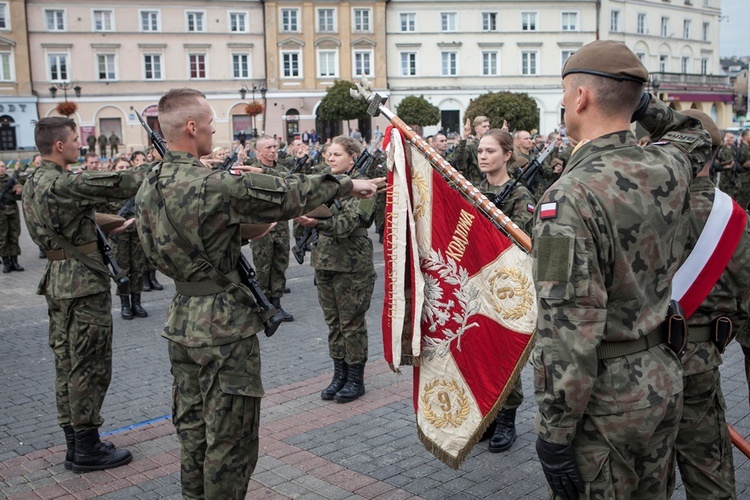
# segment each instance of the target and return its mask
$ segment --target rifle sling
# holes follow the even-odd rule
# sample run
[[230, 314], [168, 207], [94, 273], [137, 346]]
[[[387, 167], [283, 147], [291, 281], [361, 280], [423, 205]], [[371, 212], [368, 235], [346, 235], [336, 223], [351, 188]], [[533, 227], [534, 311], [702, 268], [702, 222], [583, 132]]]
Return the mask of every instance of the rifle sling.
[[[64, 249], [54, 249], [52, 250], [46, 250], [46, 255], [48, 260], [53, 261], [57, 261], [64, 260], [75, 257]], [[95, 242], [91, 242], [86, 244], [75, 247], [77, 249], [82, 253], [86, 255], [95, 252], [98, 248], [98, 244]]]
[[149, 182], [153, 184], [159, 197], [159, 209], [164, 216], [168, 225], [172, 228], [177, 237], [176, 242], [192, 261], [198, 263], [201, 270], [207, 274], [214, 285], [213, 292], [207, 293], [208, 288], [205, 284], [208, 280], [200, 280], [193, 289], [192, 282], [180, 282], [192, 284], [187, 288], [182, 287], [188, 291], [184, 295], [195, 296], [212, 295], [223, 291], [231, 294], [241, 303], [248, 306], [255, 312], [262, 312], [260, 307], [246, 288], [240, 286], [239, 275], [235, 276], [236, 270], [226, 274], [218, 270], [210, 261], [199, 238], [197, 246], [191, 245], [188, 239], [171, 218], [166, 206], [166, 201], [161, 188], [158, 177], [159, 169], [152, 169], [150, 175]]

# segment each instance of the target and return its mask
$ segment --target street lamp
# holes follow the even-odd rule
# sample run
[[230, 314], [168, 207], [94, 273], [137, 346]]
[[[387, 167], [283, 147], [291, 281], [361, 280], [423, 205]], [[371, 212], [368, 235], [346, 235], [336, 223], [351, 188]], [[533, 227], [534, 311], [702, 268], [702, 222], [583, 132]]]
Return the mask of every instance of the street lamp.
[[263, 119], [263, 128], [265, 134], [266, 124], [266, 111], [267, 107], [266, 94], [268, 89], [266, 88], [265, 84], [261, 84], [260, 91], [263, 102], [263, 113], [262, 111]]
[[72, 89], [74, 92], [76, 97], [80, 98], [82, 88], [74, 82], [59, 82], [57, 83], [53, 83], [49, 90], [52, 98], [55, 98], [58, 90], [63, 90], [64, 96], [64, 101], [68, 103], [67, 91]]

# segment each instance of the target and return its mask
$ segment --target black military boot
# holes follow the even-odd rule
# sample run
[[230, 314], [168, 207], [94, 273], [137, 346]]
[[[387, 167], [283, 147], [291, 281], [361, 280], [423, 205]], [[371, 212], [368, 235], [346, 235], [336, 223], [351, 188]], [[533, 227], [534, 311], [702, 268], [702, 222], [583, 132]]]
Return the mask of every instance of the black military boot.
[[12, 267], [10, 257], [2, 257], [3, 264], [3, 268], [2, 272], [5, 273], [9, 273], [12, 271]]
[[150, 292], [152, 290], [150, 280], [149, 271], [143, 271], [143, 287], [142, 291], [146, 292]]
[[333, 400], [336, 393], [344, 387], [347, 379], [347, 366], [344, 360], [334, 359], [334, 373], [332, 381], [321, 393], [321, 398], [324, 400]]
[[130, 298], [127, 294], [120, 296], [121, 306], [121, 315], [123, 319], [128, 320], [132, 320], [134, 317], [133, 311], [131, 307]]
[[269, 300], [271, 303], [281, 314], [284, 322], [290, 322], [294, 321], [294, 317], [290, 314], [283, 310], [280, 304], [280, 298], [273, 298]]
[[347, 403], [352, 401], [365, 394], [364, 375], [364, 364], [352, 365], [347, 365], [347, 380], [343, 388], [335, 394], [334, 399], [337, 403]]
[[11, 269], [14, 271], [24, 271], [24, 268], [19, 264], [17, 260], [17, 256], [12, 256], [10, 257], [11, 263]]
[[132, 314], [136, 317], [140, 318], [144, 318], [148, 317], [148, 313], [141, 305], [141, 293], [132, 293], [131, 296], [131, 306]]
[[488, 448], [489, 452], [494, 453], [504, 452], [511, 447], [516, 438], [515, 419], [516, 413], [516, 409], [502, 409], [498, 414], [494, 433], [489, 443]]
[[158, 282], [156, 276], [156, 271], [152, 269], [149, 273], [149, 280], [151, 288], [151, 289], [159, 291], [163, 290], [163, 286]]
[[99, 436], [97, 429], [90, 429], [83, 431], [75, 432], [75, 447], [74, 460], [72, 466], [73, 472], [84, 472], [96, 470], [103, 470], [118, 467], [129, 463], [132, 459], [132, 455], [129, 451], [125, 450], [110, 449], [106, 444], [101, 442]]
[[[66, 443], [67, 447], [64, 465], [65, 469], [71, 470], [75, 457], [75, 433], [72, 426], [63, 427], [65, 435]], [[101, 441], [102, 444], [106, 450], [110, 451], [115, 449], [114, 444], [108, 441]]]

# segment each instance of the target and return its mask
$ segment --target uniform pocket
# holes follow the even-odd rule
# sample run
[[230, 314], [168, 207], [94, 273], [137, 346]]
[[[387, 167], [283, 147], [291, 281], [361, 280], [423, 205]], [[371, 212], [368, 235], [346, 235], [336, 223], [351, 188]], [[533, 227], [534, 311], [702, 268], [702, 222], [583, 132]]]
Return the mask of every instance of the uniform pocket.
[[580, 475], [585, 484], [586, 490], [582, 498], [616, 498], [614, 490], [611, 469], [609, 459], [610, 449], [602, 447], [593, 447], [580, 450], [576, 450], [577, 457], [576, 462]]
[[251, 175], [243, 175], [242, 180], [244, 185], [252, 194], [256, 198], [268, 202], [279, 204], [283, 203], [288, 189], [286, 184], [279, 178], [273, 175], [257, 174]]
[[261, 377], [249, 374], [240, 374], [228, 372], [218, 373], [219, 386], [222, 392], [228, 394], [261, 398], [264, 394]]

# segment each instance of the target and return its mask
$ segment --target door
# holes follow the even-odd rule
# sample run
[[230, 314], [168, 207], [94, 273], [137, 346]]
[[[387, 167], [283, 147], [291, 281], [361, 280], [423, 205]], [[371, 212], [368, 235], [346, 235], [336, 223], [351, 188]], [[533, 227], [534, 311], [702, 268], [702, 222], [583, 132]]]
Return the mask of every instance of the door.
[[17, 147], [17, 142], [14, 121], [12, 117], [5, 115], [0, 118], [0, 150], [15, 150]]

